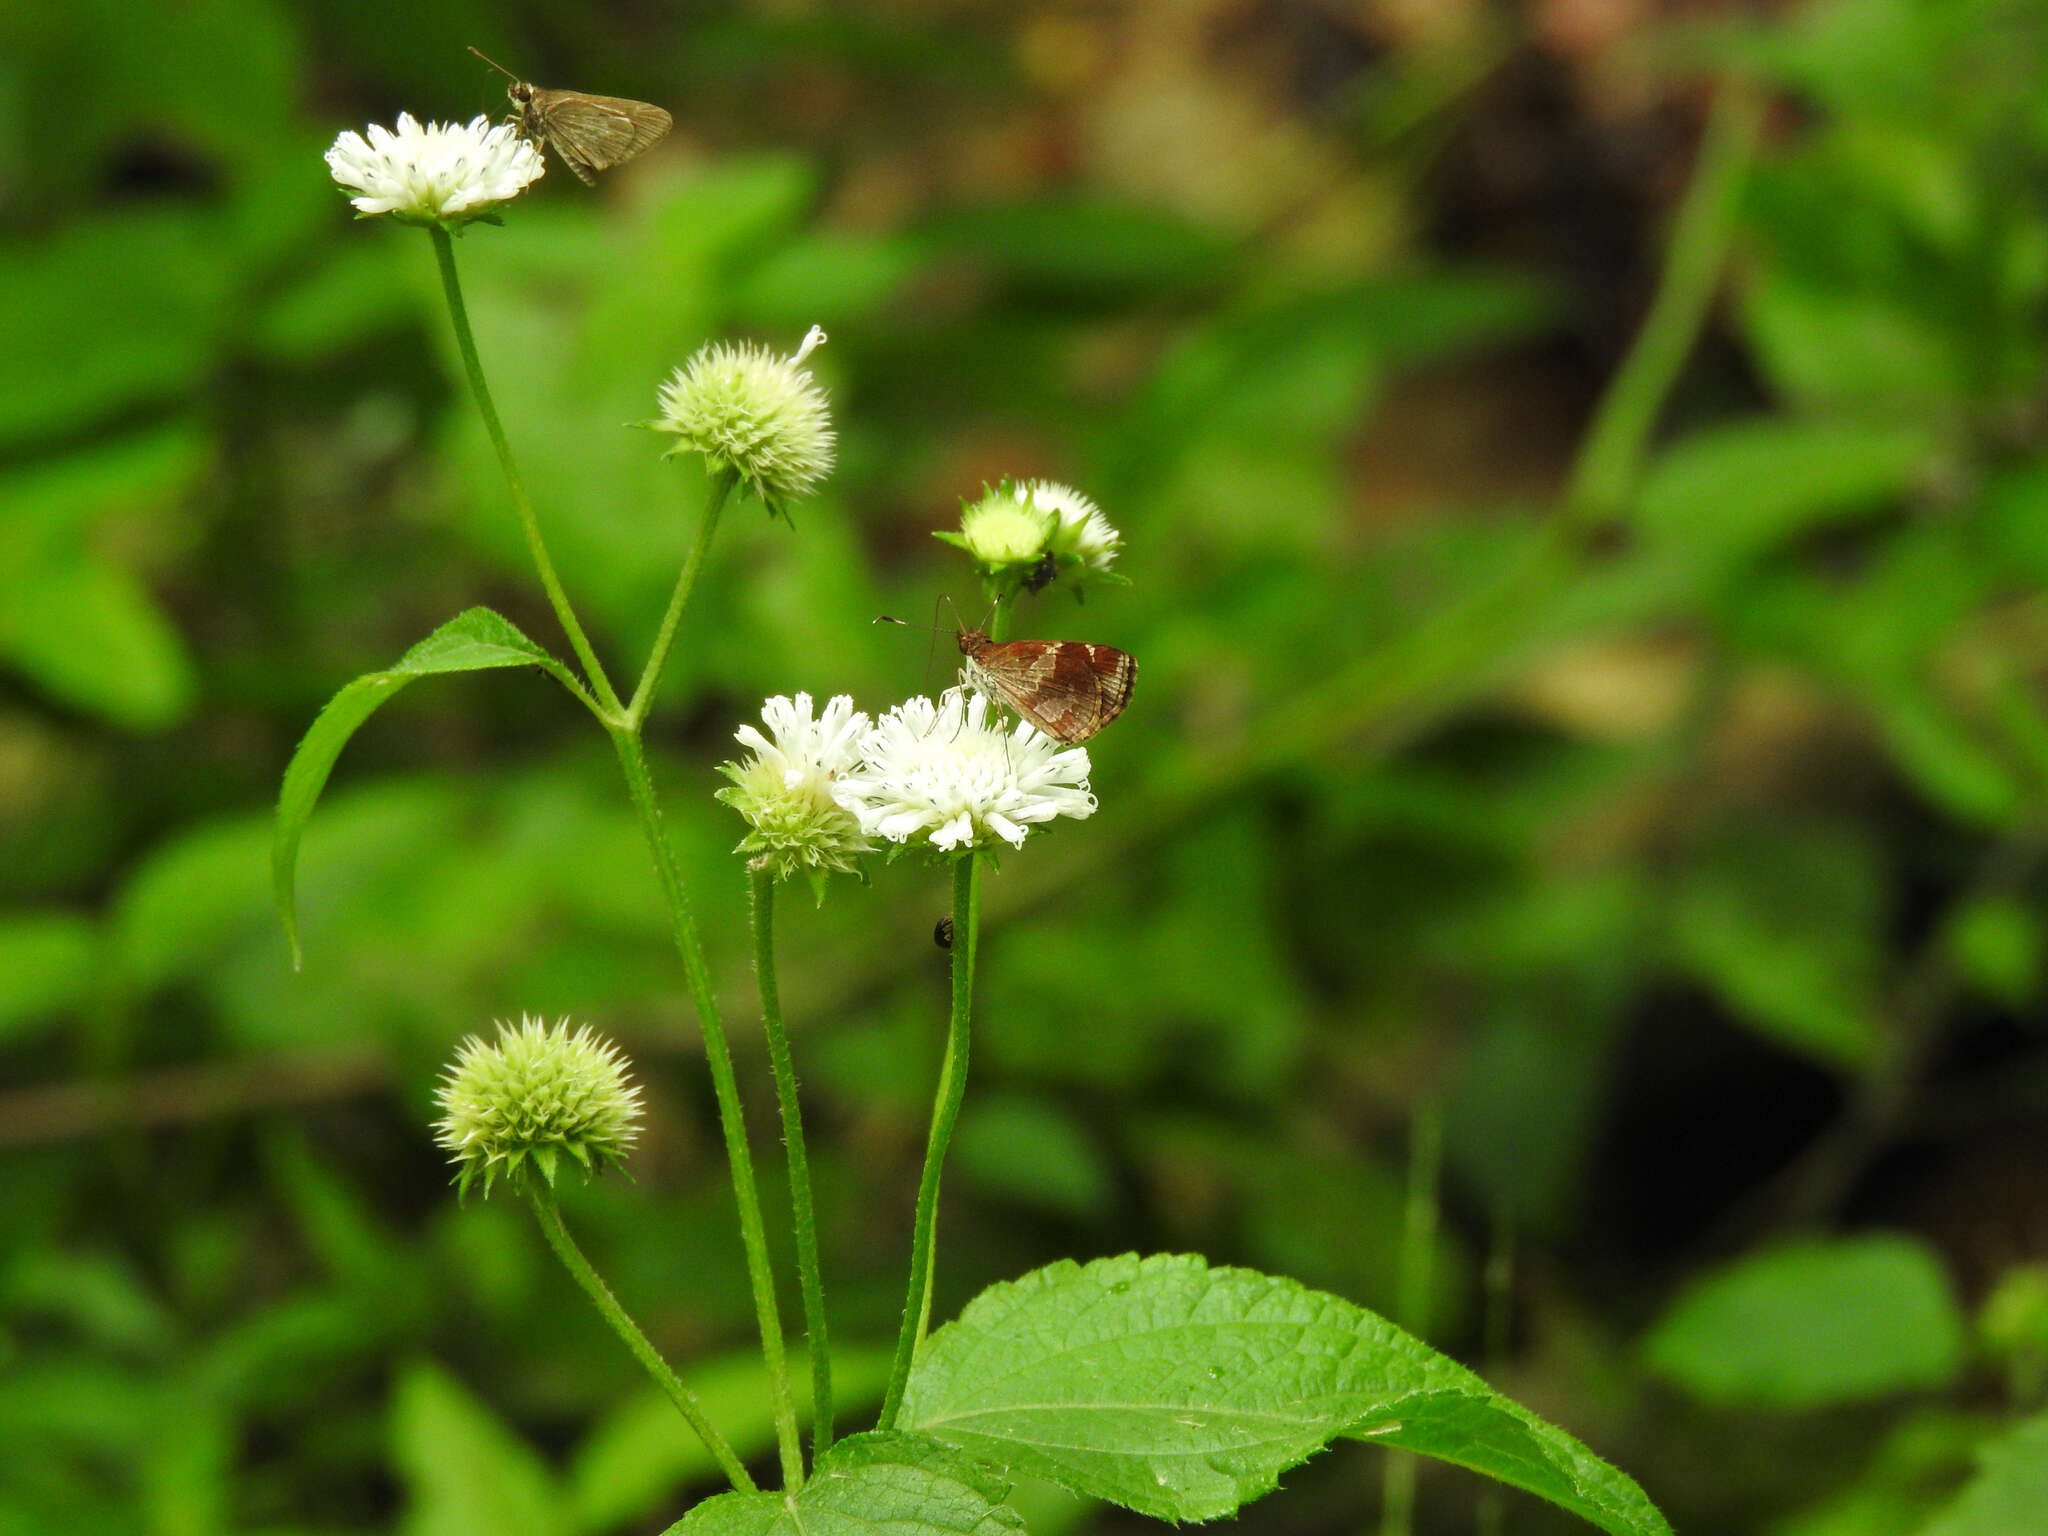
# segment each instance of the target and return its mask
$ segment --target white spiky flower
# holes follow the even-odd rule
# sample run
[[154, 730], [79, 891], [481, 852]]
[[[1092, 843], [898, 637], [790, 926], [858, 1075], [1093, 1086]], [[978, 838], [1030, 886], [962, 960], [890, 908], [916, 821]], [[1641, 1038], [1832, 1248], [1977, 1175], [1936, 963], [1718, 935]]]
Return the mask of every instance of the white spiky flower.
[[1122, 545], [1122, 537], [1088, 496], [1062, 483], [1035, 480], [1020, 487], [1023, 499], [1042, 513], [1049, 514], [1053, 523], [1047, 547], [1063, 567], [1070, 562], [1098, 575], [1108, 571]]
[[1064, 747], [1023, 721], [1011, 731], [989, 721], [989, 700], [956, 687], [934, 700], [919, 696], [889, 710], [864, 737], [861, 765], [836, 781], [835, 797], [857, 819], [864, 834], [950, 853], [986, 847], [999, 840], [1020, 848], [1033, 827], [1063, 816], [1084, 820], [1097, 808], [1089, 785], [1090, 759], [1084, 747]]
[[826, 398], [803, 362], [826, 338], [824, 331], [813, 325], [795, 354], [784, 358], [759, 345], [714, 343], [701, 348], [658, 389], [660, 416], [646, 425], [674, 434], [678, 440], [667, 456], [686, 451], [700, 452], [713, 472], [730, 471], [748, 484], [772, 514], [786, 512], [787, 504], [810, 494], [833, 468], [836, 439]]
[[835, 781], [859, 765], [861, 744], [872, 724], [845, 694], [833, 697], [816, 717], [810, 694], [766, 699], [761, 712], [769, 737], [750, 724], [740, 726], [734, 735], [753, 754], [746, 762], [721, 764], [719, 770], [734, 782], [715, 796], [738, 811], [752, 829], [735, 850], [755, 854], [754, 864], [780, 878], [805, 873], [819, 890], [827, 872], [858, 873], [855, 858], [872, 850], [855, 817], [833, 798]]
[[366, 136], [351, 129], [340, 134], [324, 156], [336, 183], [357, 194], [349, 199], [361, 218], [389, 214], [405, 223], [454, 225], [487, 215], [541, 177], [545, 169], [540, 151], [509, 125], [478, 116], [466, 124], [421, 123], [408, 113], [400, 113], [395, 130], [369, 124]]
[[572, 1032], [567, 1018], [552, 1026], [528, 1015], [516, 1026], [500, 1022], [496, 1041], [465, 1038], [436, 1092], [443, 1116], [436, 1126], [436, 1140], [458, 1164], [458, 1187], [464, 1195], [480, 1177], [486, 1194], [499, 1176], [518, 1189], [536, 1173], [551, 1187], [566, 1157], [589, 1173], [620, 1161], [637, 1138], [641, 1091], [627, 1078], [625, 1058], [585, 1025]]

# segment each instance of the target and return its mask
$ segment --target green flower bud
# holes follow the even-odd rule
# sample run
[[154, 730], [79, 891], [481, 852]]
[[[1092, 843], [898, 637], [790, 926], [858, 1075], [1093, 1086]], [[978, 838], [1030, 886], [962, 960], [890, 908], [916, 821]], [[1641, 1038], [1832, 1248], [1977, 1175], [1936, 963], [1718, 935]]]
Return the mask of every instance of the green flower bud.
[[635, 1141], [641, 1109], [639, 1089], [628, 1081], [622, 1053], [583, 1026], [571, 1033], [567, 1018], [552, 1026], [526, 1016], [516, 1028], [500, 1022], [495, 1043], [472, 1036], [463, 1041], [436, 1094], [443, 1115], [436, 1126], [436, 1140], [458, 1164], [457, 1185], [464, 1197], [480, 1175], [486, 1196], [500, 1174], [516, 1189], [536, 1170], [551, 1188], [566, 1154], [588, 1173], [619, 1162]]
[[1007, 481], [963, 509], [960, 531], [940, 531], [934, 536], [969, 553], [997, 596], [1020, 589], [1034, 593], [1062, 578], [1078, 588], [1091, 583], [1125, 584], [1110, 568], [1123, 540], [1091, 500], [1069, 487], [1045, 480], [1018, 484]]
[[702, 454], [713, 473], [731, 472], [756, 493], [772, 515], [786, 515], [787, 505], [810, 494], [833, 467], [835, 438], [825, 397], [802, 362], [826, 337], [814, 326], [795, 355], [784, 359], [757, 345], [715, 343], [702, 348], [659, 389], [660, 416], [648, 425], [675, 435], [679, 441], [664, 457], [687, 451]]

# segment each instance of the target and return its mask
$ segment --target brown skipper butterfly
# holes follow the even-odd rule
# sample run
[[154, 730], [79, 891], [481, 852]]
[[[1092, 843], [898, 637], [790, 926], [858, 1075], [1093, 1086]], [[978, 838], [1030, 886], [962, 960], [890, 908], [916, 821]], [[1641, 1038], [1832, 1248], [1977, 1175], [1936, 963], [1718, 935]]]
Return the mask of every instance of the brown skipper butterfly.
[[539, 148], [551, 145], [560, 159], [587, 185], [595, 185], [595, 173], [636, 157], [662, 139], [672, 127], [672, 116], [660, 107], [637, 100], [534, 87], [471, 47], [468, 51], [513, 81], [508, 89], [519, 134]]

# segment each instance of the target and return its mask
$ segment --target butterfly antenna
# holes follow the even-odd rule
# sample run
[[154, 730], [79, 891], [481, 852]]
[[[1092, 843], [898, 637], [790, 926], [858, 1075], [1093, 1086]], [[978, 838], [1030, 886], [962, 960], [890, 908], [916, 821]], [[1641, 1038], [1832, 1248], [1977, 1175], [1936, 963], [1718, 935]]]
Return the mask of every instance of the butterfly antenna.
[[469, 45], [466, 50], [489, 66], [516, 82], [521, 78], [479, 51], [474, 45]]

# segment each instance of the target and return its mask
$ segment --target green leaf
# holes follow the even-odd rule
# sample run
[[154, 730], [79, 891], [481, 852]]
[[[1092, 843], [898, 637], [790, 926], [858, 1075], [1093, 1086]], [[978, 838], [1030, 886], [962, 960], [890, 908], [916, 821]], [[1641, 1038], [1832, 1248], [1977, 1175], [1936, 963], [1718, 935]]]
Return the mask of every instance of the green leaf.
[[1164, 1519], [1201, 1520], [1222, 1516], [1275, 1487], [1279, 1475], [1340, 1436], [1366, 1438], [1460, 1463], [1547, 1499], [1617, 1536], [1667, 1533], [1670, 1528], [1632, 1480], [1450, 1360], [1384, 1320], [1336, 1297], [1248, 1270], [1210, 1267], [1200, 1256], [1127, 1256], [1080, 1265], [1065, 1261], [984, 1291], [957, 1320], [934, 1333], [915, 1361], [903, 1407], [903, 1423], [999, 1465]]
[[29, 1037], [54, 1029], [64, 1011], [73, 1008], [89, 996], [100, 969], [101, 945], [97, 927], [85, 918], [53, 909], [0, 917], [0, 976], [7, 979], [0, 991], [0, 1042]]
[[1009, 1486], [988, 1468], [960, 1459], [935, 1441], [902, 1433], [867, 1433], [838, 1442], [816, 1468], [813, 1476], [794, 1497], [781, 1492], [727, 1493], [703, 1502], [668, 1529], [664, 1536], [881, 1536], [1005, 1536], [1022, 1530], [1020, 1518], [1002, 1504]]
[[1933, 452], [1927, 435], [1892, 425], [1845, 422], [1759, 420], [1718, 429], [1685, 439], [1650, 466], [1641, 494], [1636, 519], [1645, 532], [1722, 559], [1743, 557], [1819, 527], [1879, 510], [1912, 484]]
[[189, 710], [196, 690], [193, 670], [180, 635], [143, 584], [128, 572], [110, 565], [82, 560], [48, 567], [6, 593], [9, 612], [0, 630], [0, 654], [53, 697], [133, 731], [154, 732], [176, 724]]
[[1924, 1245], [1895, 1235], [1820, 1242], [1800, 1242], [1750, 1256], [1692, 1286], [1654, 1327], [1644, 1343], [1650, 1367], [1698, 1398], [1719, 1405], [1799, 1410], [1861, 1401], [1910, 1390], [1940, 1387], [1953, 1377], [1962, 1355], [1963, 1327], [1939, 1262]]
[[521, 1536], [559, 1536], [569, 1530], [552, 1479], [541, 1457], [442, 1368], [429, 1362], [416, 1362], [398, 1382], [392, 1425], [394, 1457], [411, 1491], [410, 1505], [402, 1527], [408, 1536], [476, 1536], [480, 1533], [517, 1533]]
[[145, 993], [206, 971], [237, 938], [258, 932], [264, 919], [261, 860], [268, 833], [260, 814], [191, 826], [150, 850], [125, 883], [115, 905], [111, 948], [121, 979]]
[[1952, 1503], [1921, 1530], [1921, 1536], [2010, 1536], [2014, 1533], [2048, 1531], [2048, 1412], [2026, 1420], [1983, 1450], [1979, 1472]]
[[572, 689], [575, 683], [566, 668], [499, 614], [481, 606], [462, 612], [406, 652], [394, 668], [358, 677], [329, 701], [299, 743], [284, 775], [276, 815], [272, 860], [275, 897], [297, 968], [301, 958], [295, 906], [295, 861], [300, 838], [336, 760], [353, 733], [383, 704], [414, 679], [426, 675], [537, 664]]
[[1673, 909], [1672, 942], [1680, 963], [1716, 992], [1730, 1010], [1758, 1032], [1829, 1064], [1855, 1066], [1868, 1060], [1876, 1047], [1884, 880], [1870, 849], [1861, 840], [1827, 826], [1785, 822], [1743, 827], [1717, 839], [1685, 874]]

